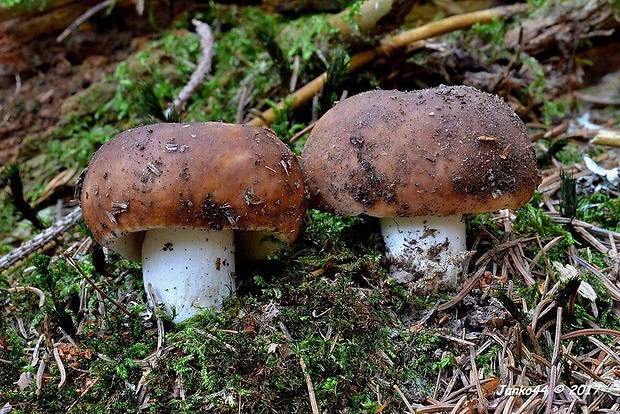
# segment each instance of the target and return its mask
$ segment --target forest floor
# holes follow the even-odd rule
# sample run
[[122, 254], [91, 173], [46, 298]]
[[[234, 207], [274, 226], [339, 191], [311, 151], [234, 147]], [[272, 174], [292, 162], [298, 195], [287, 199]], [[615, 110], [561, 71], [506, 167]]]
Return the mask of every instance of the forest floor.
[[[96, 3], [55, 0], [37, 9], [30, 1], [0, 4], [0, 153], [0, 413], [188, 412], [325, 413], [617, 412], [620, 408], [620, 202], [618, 198], [620, 130], [620, 43], [617, 6], [604, 1], [535, 1], [507, 7], [495, 2], [375, 2], [387, 8], [378, 13], [362, 2], [335, 13], [348, 2], [270, 1], [252, 5], [205, 2], [147, 2], [141, 15], [131, 0], [103, 7], [58, 41], [64, 29]], [[208, 52], [213, 55], [209, 70], [177, 107], [183, 122], [218, 121], [269, 126], [298, 155], [314, 123], [339, 99], [376, 88], [410, 90], [441, 85], [466, 84], [501, 96], [527, 125], [543, 179], [528, 205], [467, 218], [467, 247], [472, 251], [457, 288], [424, 296], [390, 274], [377, 220], [371, 217], [345, 217], [310, 209], [297, 242], [262, 261], [238, 265], [236, 294], [219, 310], [208, 310], [176, 326], [164, 311], [150, 307], [142, 281], [141, 266], [97, 247], [80, 217], [74, 190], [79, 176], [98, 147], [125, 129], [162, 120], [164, 110], [174, 104]], [[210, 24], [214, 40], [209, 45], [192, 20]]]

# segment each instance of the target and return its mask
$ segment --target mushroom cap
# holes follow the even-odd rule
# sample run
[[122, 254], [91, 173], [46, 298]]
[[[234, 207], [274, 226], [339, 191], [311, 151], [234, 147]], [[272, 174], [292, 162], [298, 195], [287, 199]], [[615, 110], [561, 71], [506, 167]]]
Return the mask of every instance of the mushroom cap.
[[411, 92], [376, 90], [355, 95], [335, 105], [315, 125], [302, 152], [301, 162], [310, 196], [310, 206], [349, 216], [364, 214], [377, 217], [417, 216], [422, 215], [445, 216], [456, 214], [474, 214], [506, 208], [516, 208], [528, 202], [540, 179], [533, 146], [523, 123], [507, 104], [498, 97], [467, 86], [442, 86]]
[[150, 229], [168, 227], [188, 227], [218, 230], [225, 229], [267, 231], [283, 241], [291, 243], [299, 233], [306, 207], [304, 179], [296, 157], [272, 131], [264, 128], [211, 122], [201, 123], [170, 123], [141, 126], [123, 132], [98, 149], [83, 175], [79, 196], [85, 220], [95, 239], [103, 245], [108, 246], [130, 260], [140, 261], [143, 233]]

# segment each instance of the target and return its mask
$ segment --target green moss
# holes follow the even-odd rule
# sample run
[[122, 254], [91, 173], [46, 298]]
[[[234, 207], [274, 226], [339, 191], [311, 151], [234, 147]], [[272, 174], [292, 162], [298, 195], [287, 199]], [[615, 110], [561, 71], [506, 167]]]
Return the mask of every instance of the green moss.
[[501, 58], [510, 58], [510, 52], [505, 48], [504, 40], [506, 33], [509, 27], [504, 19], [493, 19], [487, 23], [475, 23], [471, 28], [467, 36], [475, 36], [482, 40], [487, 50], [485, 50], [485, 55], [494, 60]]
[[563, 165], [571, 165], [581, 161], [582, 160], [583, 150], [578, 146], [569, 142], [564, 145], [562, 149], [558, 151], [553, 154], [558, 161]]
[[583, 198], [580, 202], [580, 206], [577, 210], [576, 217], [581, 220], [592, 223], [604, 228], [615, 231], [620, 231], [620, 199], [611, 197], [602, 193], [595, 193]]
[[[559, 236], [565, 237], [560, 242], [556, 244], [547, 251], [546, 256], [551, 260], [564, 261], [564, 251], [566, 247], [576, 243], [570, 232], [553, 222], [553, 220], [540, 209], [535, 208], [532, 204], [528, 204], [523, 207], [515, 211], [516, 218], [513, 225], [514, 231], [523, 236], [530, 235], [537, 235], [542, 238], [551, 238]], [[536, 248], [531, 248], [535, 251], [539, 250]]]
[[0, 0], [0, 8], [6, 9], [11, 8], [22, 8], [28, 11], [40, 11], [45, 9], [47, 5], [47, 1], [43, 0], [44, 1], [38, 0]]

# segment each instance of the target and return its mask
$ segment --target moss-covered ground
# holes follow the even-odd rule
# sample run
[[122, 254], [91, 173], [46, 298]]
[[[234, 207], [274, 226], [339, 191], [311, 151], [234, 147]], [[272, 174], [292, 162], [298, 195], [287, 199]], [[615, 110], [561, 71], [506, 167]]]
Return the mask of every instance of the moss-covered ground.
[[[259, 7], [208, 3], [176, 16], [170, 28], [156, 30], [137, 51], [116, 66], [114, 72], [65, 100], [59, 121], [34, 139], [24, 140], [14, 168], [0, 167], [3, 185], [0, 197], [0, 253], [5, 254], [39, 233], [8, 191], [11, 180], [21, 177], [25, 198], [33, 205], [50, 194], [47, 184], [61, 173], [74, 170], [76, 177], [98, 147], [129, 126], [158, 121], [154, 106], [165, 108], [188, 82], [201, 55], [199, 36], [193, 30], [191, 18], [210, 23], [216, 29], [213, 68], [180, 115], [183, 121], [245, 122], [290, 95], [292, 77], [297, 89], [327, 70], [332, 75], [321, 96], [296, 108], [279, 109], [272, 130], [299, 155], [307, 136], [306, 128], [346, 92], [350, 95], [377, 87], [409, 89], [448, 82], [490, 85], [519, 112], [534, 139], [544, 180], [531, 202], [521, 209], [468, 217], [468, 246], [474, 251], [457, 290], [421, 297], [390, 277], [377, 221], [370, 217], [349, 218], [309, 209], [297, 243], [257, 263], [239, 263], [236, 292], [220, 310], [208, 310], [178, 326], [161, 310], [149, 308], [139, 266], [111, 252], [102, 261], [101, 251], [91, 244], [87, 227], [79, 223], [59, 239], [0, 273], [0, 413], [202, 413], [368, 413], [509, 411], [517, 408], [544, 410], [548, 395], [510, 397], [500, 392], [502, 386], [550, 385], [550, 372], [558, 374], [553, 383], [573, 387], [614, 384], [618, 364], [614, 334], [598, 335], [597, 329], [620, 330], [617, 286], [620, 219], [617, 184], [591, 173], [582, 164], [583, 153], [611, 168], [617, 160], [614, 148], [591, 145], [552, 129], [591, 109], [557, 91], [566, 74], [552, 71], [567, 50], [550, 46], [542, 56], [507, 46], [510, 31], [536, 18], [536, 8], [518, 16], [450, 33], [423, 46], [413, 45], [388, 59], [383, 57], [353, 74], [345, 70], [350, 57], [377, 39], [367, 34], [354, 40], [339, 36], [322, 14], [291, 15], [270, 13]], [[594, 404], [601, 409], [614, 407], [615, 394], [604, 391], [573, 398], [560, 393], [552, 403], [556, 408]], [[610, 128], [617, 127], [620, 116], [606, 107], [595, 112]], [[44, 227], [52, 223], [58, 206], [37, 208]], [[592, 335], [560, 340], [560, 336], [590, 328]], [[580, 51], [596, 45], [584, 41], [573, 46]], [[64, 193], [58, 198], [68, 207], [73, 196]], [[488, 81], [484, 73], [501, 74], [505, 78]], [[407, 19], [402, 30], [420, 23]]]

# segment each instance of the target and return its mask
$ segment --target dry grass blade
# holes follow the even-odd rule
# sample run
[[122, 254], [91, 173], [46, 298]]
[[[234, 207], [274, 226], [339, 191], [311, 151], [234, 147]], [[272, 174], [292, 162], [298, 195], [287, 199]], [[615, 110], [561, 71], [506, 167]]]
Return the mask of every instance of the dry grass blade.
[[33, 293], [37, 295], [39, 298], [39, 308], [41, 308], [45, 305], [46, 297], [43, 291], [37, 288], [29, 286], [15, 286], [17, 287], [6, 288], [7, 292], [11, 293], [15, 293], [28, 291]]
[[570, 332], [566, 334], [563, 334], [561, 339], [564, 340], [569, 339], [573, 339], [582, 336], [599, 335], [608, 335], [613, 336], [620, 337], [620, 331], [609, 329], [598, 328], [596, 329], [583, 329]]
[[605, 287], [612, 298], [617, 301], [620, 301], [620, 289], [605, 275], [585, 260], [579, 256], [576, 251], [572, 256], [576, 263], [584, 267], [600, 280], [600, 281]]
[[605, 352], [618, 363], [620, 363], [620, 355], [613, 350], [602, 342], [596, 338], [591, 336], [588, 336], [588, 340], [596, 346]]
[[448, 301], [437, 306], [436, 310], [443, 311], [455, 305], [459, 302], [475, 287], [477, 283], [484, 274], [486, 268], [481, 267], [471, 278], [465, 285], [458, 294]]
[[80, 25], [93, 16], [106, 8], [113, 6], [116, 0], [105, 0], [89, 9], [74, 21], [57, 37], [56, 41], [59, 43], [61, 42], [80, 26]]
[[408, 400], [400, 388], [397, 384], [393, 384], [393, 389], [398, 393], [400, 397], [407, 407], [410, 413], [418, 413], [419, 411], [414, 408]]
[[65, 253], [65, 258], [69, 264], [77, 270], [84, 278], [96, 291], [100, 295], [104, 297], [110, 301], [122, 311], [126, 315], [131, 318], [135, 316], [130, 312], [123, 306], [121, 304], [98, 287], [94, 282], [75, 261], [72, 257]]
[[561, 363], [560, 358], [560, 350], [561, 346], [560, 341], [561, 337], [562, 317], [562, 307], [557, 307], [556, 312], [556, 327], [552, 360], [551, 359], [552, 366], [549, 375], [549, 391], [547, 394], [547, 399], [546, 403], [545, 414], [550, 414], [552, 411], [555, 394], [556, 384], [558, 377], [559, 369], [558, 365]]
[[300, 356], [299, 361], [306, 383], [312, 411], [313, 414], [319, 414], [318, 404], [316, 398], [313, 385], [312, 380], [309, 374], [304, 360]]
[[470, 361], [471, 367], [470, 376], [471, 376], [477, 393], [478, 399], [478, 412], [482, 413], [487, 411], [488, 406], [488, 402], [483, 392], [479, 377], [475, 359], [476, 357], [476, 352], [473, 346], [469, 346], [470, 356]]

